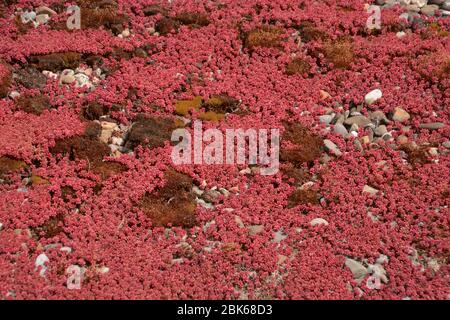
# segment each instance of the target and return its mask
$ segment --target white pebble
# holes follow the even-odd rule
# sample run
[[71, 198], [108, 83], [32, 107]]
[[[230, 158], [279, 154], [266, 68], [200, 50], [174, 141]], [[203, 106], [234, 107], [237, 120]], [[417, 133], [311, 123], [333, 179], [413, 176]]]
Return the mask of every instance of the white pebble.
[[65, 69], [61, 74], [60, 80], [62, 84], [69, 84], [73, 83], [76, 79], [74, 75], [75, 74], [73, 70], [69, 69]]
[[74, 85], [77, 87], [81, 87], [88, 86], [90, 84], [88, 76], [82, 73], [80, 73], [75, 75], [76, 84]]
[[315, 218], [310, 221], [310, 224], [311, 226], [324, 225], [326, 226], [329, 225], [328, 221], [322, 218]]
[[123, 30], [121, 34], [123, 38], [126, 38], [130, 36], [130, 34], [131, 34], [129, 29], [128, 28], [124, 30]]
[[279, 243], [287, 238], [287, 235], [284, 234], [282, 230], [280, 230], [274, 233], [274, 242]]
[[382, 97], [382, 91], [378, 89], [376, 89], [366, 94], [365, 99], [366, 104], [370, 105], [374, 103], [376, 101]]
[[72, 252], [72, 248], [70, 247], [64, 246], [60, 248], [60, 251], [68, 253], [71, 253]]
[[40, 14], [36, 16], [36, 22], [39, 24], [45, 24], [50, 20], [50, 16], [47, 14]]
[[17, 91], [12, 91], [9, 93], [9, 97], [12, 99], [16, 98], [20, 96], [20, 93]]
[[98, 267], [97, 271], [102, 274], [108, 273], [110, 269], [108, 267], [104, 266], [103, 266], [99, 268]]
[[376, 263], [377, 264], [381, 264], [389, 262], [389, 258], [385, 255], [383, 254], [379, 254], [381, 255], [377, 258]]
[[57, 74], [47, 70], [45, 70], [41, 72], [48, 78], [55, 79], [59, 78], [58, 77], [58, 75]]
[[119, 146], [123, 145], [123, 139], [119, 137], [112, 137], [111, 139], [112, 143]]
[[44, 276], [47, 269], [46, 265], [45, 265], [48, 261], [49, 263], [49, 258], [43, 253], [36, 258], [35, 264], [36, 270], [38, 267], [42, 267], [41, 268], [39, 273], [42, 278]]

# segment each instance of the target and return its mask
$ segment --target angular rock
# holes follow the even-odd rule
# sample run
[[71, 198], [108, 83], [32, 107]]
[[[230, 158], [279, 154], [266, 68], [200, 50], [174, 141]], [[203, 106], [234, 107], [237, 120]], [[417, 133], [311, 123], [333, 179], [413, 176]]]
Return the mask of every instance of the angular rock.
[[387, 129], [385, 125], [381, 125], [377, 127], [374, 131], [375, 135], [379, 136], [383, 136], [384, 135], [387, 133]]
[[365, 185], [363, 188], [363, 193], [369, 193], [370, 195], [374, 195], [380, 191], [368, 185]]
[[367, 274], [368, 272], [367, 268], [365, 267], [359, 262], [355, 260], [348, 258], [347, 258], [345, 262], [345, 265], [349, 268], [352, 273], [354, 278], [357, 282], [361, 282]]
[[351, 126], [351, 125], [356, 124], [359, 126], [357, 127], [363, 127], [371, 123], [371, 122], [367, 117], [360, 115], [361, 116], [356, 116], [348, 118], [344, 121], [344, 123]]
[[385, 124], [389, 123], [389, 121], [386, 116], [384, 112], [380, 110], [376, 110], [378, 111], [371, 112], [369, 116], [371, 120], [377, 122], [381, 124]]
[[334, 132], [344, 137], [346, 137], [348, 134], [348, 132], [344, 125], [343, 125], [339, 123], [338, 123], [334, 125]]
[[420, 11], [423, 15], [424, 14], [428, 16], [434, 16], [437, 11], [438, 9], [439, 11], [439, 6], [437, 5], [426, 5], [422, 7]]
[[403, 109], [399, 107], [396, 107], [393, 114], [392, 120], [400, 122], [404, 122], [410, 119], [410, 114]]
[[424, 129], [433, 130], [437, 130], [444, 127], [445, 125], [444, 123], [440, 122], [435, 122], [433, 123], [423, 123], [419, 125], [419, 128]]
[[326, 124], [330, 124], [334, 117], [334, 114], [330, 114], [328, 115], [323, 115], [319, 117], [319, 121], [322, 123]]
[[342, 154], [342, 153], [339, 149], [337, 145], [332, 142], [331, 140], [326, 139], [322, 142], [324, 142], [325, 148], [333, 154], [337, 156], [341, 156]]

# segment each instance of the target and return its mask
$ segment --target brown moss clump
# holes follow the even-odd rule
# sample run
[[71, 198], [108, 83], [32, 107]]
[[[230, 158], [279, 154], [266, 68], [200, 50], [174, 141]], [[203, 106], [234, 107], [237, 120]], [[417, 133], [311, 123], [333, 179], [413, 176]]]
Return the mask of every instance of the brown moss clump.
[[91, 122], [88, 123], [85, 129], [84, 135], [89, 138], [91, 139], [95, 139], [99, 137], [100, 137], [102, 129], [100, 123], [91, 121], [93, 122]]
[[439, 51], [433, 53], [422, 56], [418, 59], [415, 58], [416, 63], [412, 65], [417, 65], [417, 70], [421, 77], [428, 81], [433, 82], [435, 77], [441, 80], [450, 79], [450, 55], [446, 52]]
[[250, 31], [245, 34], [244, 41], [244, 47], [245, 47], [251, 50], [257, 47], [274, 48], [278, 48], [278, 49], [282, 48], [282, 30], [276, 28], [264, 26], [265, 27], [258, 28]]
[[79, 0], [77, 2], [81, 9], [81, 28], [84, 29], [92, 28], [96, 29], [102, 27], [108, 28], [116, 34], [122, 33], [123, 29], [123, 25], [129, 21], [129, 18], [125, 15], [118, 12], [118, 6], [116, 1], [110, 0]]
[[309, 76], [311, 70], [311, 66], [309, 62], [304, 60], [305, 59], [297, 58], [287, 64], [286, 69], [286, 71], [285, 71], [287, 75], [297, 75], [295, 74], [301, 75], [305, 77]]
[[77, 5], [81, 7], [82, 8], [98, 9], [111, 8], [117, 8], [117, 2], [114, 0], [77, 0]]
[[62, 53], [55, 53], [44, 55], [36, 55], [29, 58], [30, 62], [40, 71], [47, 70], [54, 72], [57, 72], [64, 69], [76, 69], [79, 65], [81, 61], [82, 55], [76, 52], [66, 52]]
[[40, 94], [39, 95], [29, 96], [27, 95], [21, 96], [17, 99], [16, 104], [16, 108], [30, 114], [41, 115], [43, 111], [49, 109], [50, 107], [50, 102], [48, 97], [44, 95]]
[[102, 27], [110, 29], [116, 34], [120, 33], [124, 30], [123, 25], [128, 22], [128, 17], [122, 14], [119, 14], [115, 8], [108, 7], [106, 8], [99, 9], [81, 8], [81, 29], [87, 29], [91, 28], [96, 29]]
[[93, 168], [93, 170], [96, 174], [100, 175], [101, 179], [104, 180], [108, 179], [113, 176], [121, 173], [126, 171], [128, 169], [127, 166], [117, 162], [112, 162], [108, 161], [110, 162], [97, 162]]
[[155, 193], [147, 193], [142, 200], [141, 207], [145, 213], [152, 221], [153, 227], [165, 227], [176, 226], [186, 228], [190, 228], [196, 225], [196, 217], [195, 212], [196, 208], [195, 197], [192, 191], [192, 179], [188, 176], [170, 169], [165, 172], [164, 176], [166, 180], [166, 185]]
[[207, 112], [210, 111], [223, 114], [230, 113], [232, 113], [236, 111], [239, 105], [239, 101], [225, 94], [222, 94], [218, 95], [214, 95], [203, 104], [202, 107], [204, 107]]
[[32, 185], [48, 185], [50, 182], [46, 179], [33, 173], [32, 174], [30, 178], [30, 181]]
[[16, 27], [19, 34], [25, 34], [32, 28], [33, 24], [31, 23], [23, 23], [20, 15], [16, 15], [14, 19], [14, 24]]
[[131, 128], [128, 134], [126, 141], [125, 147], [129, 149], [133, 149], [139, 145], [144, 145], [150, 148], [160, 147], [164, 146], [165, 141], [170, 140], [173, 130], [177, 127], [174, 121], [166, 118], [154, 117], [147, 118], [143, 116], [139, 116], [136, 121]]
[[425, 39], [431, 38], [432, 36], [436, 35], [443, 38], [450, 36], [450, 31], [445, 29], [444, 27], [437, 22], [433, 22], [429, 24], [427, 28], [422, 31], [421, 37]]
[[294, 163], [294, 164], [311, 163], [321, 155], [323, 146], [323, 139], [319, 136], [311, 132], [309, 129], [298, 123], [285, 123], [285, 130], [282, 139], [290, 142], [294, 146], [290, 148], [285, 148], [281, 150], [280, 155], [281, 160]]
[[62, 186], [61, 189], [61, 197], [63, 201], [67, 203], [68, 202], [71, 200], [76, 198], [76, 192], [74, 188], [70, 186]]
[[159, 5], [154, 4], [152, 5], [148, 5], [143, 8], [143, 12], [145, 16], [152, 16], [158, 14], [160, 14], [164, 16], [168, 14], [168, 13], [167, 9]]
[[423, 164], [428, 163], [430, 162], [430, 158], [427, 152], [427, 147], [421, 146], [415, 146], [410, 143], [406, 143], [401, 145], [400, 149], [404, 151], [407, 155], [408, 157], [408, 161], [412, 164]]
[[5, 72], [5, 74], [0, 77], [0, 98], [3, 98], [7, 96], [9, 91], [9, 88], [11, 84], [12, 80], [12, 74], [8, 67], [6, 65], [7, 72]]
[[205, 14], [193, 12], [185, 12], [176, 16], [175, 19], [177, 21], [181, 24], [184, 25], [188, 25], [194, 27], [201, 27], [206, 26], [210, 24], [210, 22], [208, 18]]
[[163, 36], [176, 31], [179, 27], [179, 22], [174, 19], [164, 17], [155, 23], [155, 31], [159, 33], [159, 34]]
[[[76, 136], [63, 139], [57, 141], [54, 147], [49, 150], [53, 154], [62, 154], [68, 156], [70, 160], [86, 160], [88, 163], [88, 169], [101, 177], [102, 180], [105, 180], [128, 169], [126, 166], [120, 163], [109, 161], [103, 161], [104, 157], [109, 156], [111, 150], [108, 145], [98, 140], [97, 139], [101, 129], [100, 125], [92, 121], [87, 127], [84, 136]], [[71, 194], [70, 190], [66, 190]]]
[[17, 71], [14, 77], [14, 80], [19, 84], [29, 89], [41, 89], [45, 86], [47, 81], [47, 77], [36, 69], [34, 68], [29, 67], [29, 68], [22, 69]]
[[68, 155], [70, 160], [87, 160], [91, 167], [97, 164], [102, 162], [104, 157], [110, 155], [110, 148], [105, 144], [97, 140], [91, 139], [85, 136], [76, 136], [72, 137], [66, 138], [57, 141], [54, 147], [50, 149], [50, 152], [55, 155], [58, 154]]
[[207, 121], [217, 122], [224, 119], [225, 118], [225, 114], [223, 114], [211, 111], [207, 111], [209, 112], [204, 112], [200, 113], [198, 117], [199, 117], [200, 120]]
[[49, 239], [47, 238], [52, 238], [64, 232], [64, 215], [62, 214], [57, 214], [59, 215], [49, 218], [46, 222], [39, 226], [31, 229], [31, 231], [35, 238], [39, 239], [44, 238]]
[[26, 163], [23, 161], [7, 156], [1, 156], [0, 159], [0, 177], [5, 174], [12, 172], [16, 172], [21, 170], [27, 167]]
[[442, 80], [445, 79], [450, 79], [450, 54], [446, 54], [441, 60], [436, 74], [438, 78]]
[[231, 113], [237, 110], [239, 105], [239, 101], [225, 94], [221, 94], [219, 95], [214, 95], [209, 99], [205, 102], [203, 102], [202, 97], [198, 96], [192, 99], [188, 100], [178, 100], [175, 105], [175, 113], [184, 116], [188, 116], [190, 110], [199, 110], [204, 107], [205, 111], [198, 114], [199, 119], [206, 121], [214, 121], [216, 122], [222, 120], [225, 116], [226, 113]]
[[225, 114], [232, 113], [236, 111], [239, 105], [239, 101], [225, 94], [215, 95], [206, 101], [202, 106], [206, 111], [199, 114], [199, 119], [206, 121], [212, 121], [216, 122], [221, 120], [225, 118]]
[[301, 168], [297, 168], [291, 165], [282, 168], [281, 171], [283, 175], [282, 177], [284, 181], [292, 181], [296, 184], [302, 184], [310, 180], [311, 175], [306, 170]]
[[344, 69], [348, 69], [351, 65], [355, 59], [355, 55], [353, 51], [353, 46], [351, 42], [342, 38], [341, 40], [331, 41], [326, 42], [324, 46], [324, 54], [328, 62], [333, 64], [333, 68]]
[[189, 114], [189, 110], [198, 110], [201, 108], [202, 104], [202, 97], [198, 96], [197, 96], [192, 99], [186, 100], [180, 100], [176, 101], [175, 106], [175, 113], [179, 115], [186, 116]]
[[310, 189], [299, 189], [295, 191], [288, 197], [288, 208], [292, 208], [299, 205], [314, 204], [319, 204], [319, 196], [317, 192], [317, 191]]
[[315, 26], [313, 22], [309, 21], [303, 21], [298, 28], [300, 35], [302, 41], [306, 43], [312, 41], [316, 41], [320, 40], [323, 41], [327, 40], [329, 36], [328, 35], [327, 33], [319, 29]]
[[224, 253], [239, 252], [240, 252], [242, 248], [240, 244], [235, 242], [226, 242], [228, 243], [224, 243], [221, 247], [221, 249]]
[[98, 120], [101, 116], [106, 115], [109, 111], [107, 107], [95, 101], [91, 101], [93, 102], [89, 102], [87, 106], [83, 108], [82, 114], [85, 119], [89, 120]]
[[84, 62], [89, 66], [93, 68], [99, 66], [101, 66], [103, 63], [103, 56], [89, 53], [84, 55]]

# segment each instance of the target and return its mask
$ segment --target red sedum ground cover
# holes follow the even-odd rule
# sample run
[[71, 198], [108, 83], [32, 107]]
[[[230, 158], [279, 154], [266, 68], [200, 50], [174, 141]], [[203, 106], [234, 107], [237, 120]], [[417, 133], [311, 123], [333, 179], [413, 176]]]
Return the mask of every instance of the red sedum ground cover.
[[[0, 299], [440, 299], [449, 299], [449, 194], [450, 20], [442, 12], [427, 16], [424, 9], [408, 21], [398, 17], [406, 10], [400, 6], [382, 8], [381, 30], [368, 30], [365, 1], [351, 0], [304, 1], [300, 0], [140, 1], [7, 1], [0, 1]], [[173, 165], [171, 158], [170, 132], [179, 127], [191, 128], [194, 119], [202, 119], [204, 128], [278, 128], [282, 131], [280, 172], [272, 176], [259, 175], [257, 166], [227, 165]], [[66, 29], [66, 7], [75, 3], [81, 7], [81, 30]], [[81, 289], [68, 289], [69, 266], [81, 268]], [[365, 96], [377, 88], [383, 96], [372, 103]], [[381, 279], [375, 289], [367, 283], [373, 278]], [[21, 19], [27, 10], [31, 21]]]

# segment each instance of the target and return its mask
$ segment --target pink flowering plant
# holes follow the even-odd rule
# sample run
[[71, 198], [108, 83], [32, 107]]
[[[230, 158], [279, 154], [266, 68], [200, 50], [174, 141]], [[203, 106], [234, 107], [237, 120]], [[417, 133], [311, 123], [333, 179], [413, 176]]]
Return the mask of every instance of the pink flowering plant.
[[160, 0], [64, 1], [54, 0], [38, 1], [19, 0], [0, 2], [0, 216], [0, 299], [448, 299], [449, 244], [450, 108], [450, 3], [404, 6], [401, 1], [390, 6], [383, 1], [335, 0], [318, 1], [288, 0], [164, 1]]

